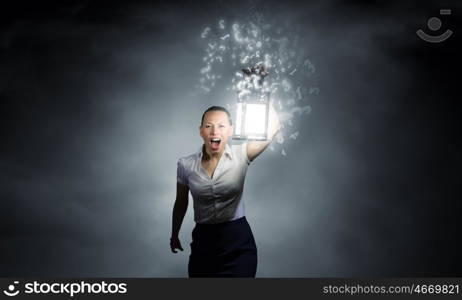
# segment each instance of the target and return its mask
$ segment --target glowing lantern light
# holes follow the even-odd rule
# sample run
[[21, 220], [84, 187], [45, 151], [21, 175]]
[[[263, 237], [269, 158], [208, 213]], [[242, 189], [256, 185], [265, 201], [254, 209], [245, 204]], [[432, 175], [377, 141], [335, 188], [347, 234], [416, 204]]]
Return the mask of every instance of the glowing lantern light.
[[262, 91], [261, 86], [263, 79], [267, 74], [266, 70], [262, 65], [257, 67], [249, 68], [242, 70], [248, 77], [246, 78], [250, 88], [244, 90], [245, 92], [238, 95], [237, 109], [236, 114], [236, 122], [235, 122], [233, 139], [256, 140], [267, 140], [268, 124], [269, 114], [270, 96], [269, 92]]

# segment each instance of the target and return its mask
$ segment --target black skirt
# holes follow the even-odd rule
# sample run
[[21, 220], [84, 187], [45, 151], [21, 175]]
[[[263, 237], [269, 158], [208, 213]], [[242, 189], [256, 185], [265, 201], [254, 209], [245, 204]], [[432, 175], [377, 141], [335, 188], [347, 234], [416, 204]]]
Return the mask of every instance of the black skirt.
[[217, 224], [201, 224], [197, 223], [192, 233], [191, 254], [189, 258], [188, 269], [189, 277], [255, 277], [257, 266], [257, 250], [254, 238], [245, 216], [235, 220]]

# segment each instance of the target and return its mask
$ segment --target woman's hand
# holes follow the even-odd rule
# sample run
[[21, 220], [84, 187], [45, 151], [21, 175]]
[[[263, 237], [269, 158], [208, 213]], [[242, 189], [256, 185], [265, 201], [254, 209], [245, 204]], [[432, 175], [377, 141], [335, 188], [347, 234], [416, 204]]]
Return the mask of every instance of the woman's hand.
[[281, 126], [278, 114], [275, 109], [272, 103], [271, 103], [269, 107], [269, 113], [268, 132], [268, 139], [271, 140], [274, 138], [277, 133], [281, 130]]
[[250, 161], [252, 161], [265, 150], [270, 143], [281, 128], [279, 117], [271, 102], [269, 109], [268, 135], [268, 140], [264, 141], [251, 141], [247, 142], [247, 155]]
[[171, 250], [173, 253], [177, 253], [176, 249], [183, 251], [183, 249], [180, 241], [178, 237], [172, 237], [170, 240], [170, 244]]

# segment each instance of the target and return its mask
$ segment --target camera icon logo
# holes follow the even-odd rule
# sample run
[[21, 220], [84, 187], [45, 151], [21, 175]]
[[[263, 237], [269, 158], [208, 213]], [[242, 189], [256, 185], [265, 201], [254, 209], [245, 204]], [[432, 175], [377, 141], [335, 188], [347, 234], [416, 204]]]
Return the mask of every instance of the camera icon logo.
[[[418, 29], [416, 33], [421, 39], [427, 42], [434, 43], [439, 43], [444, 41], [448, 39], [453, 33], [454, 32], [448, 29], [445, 32], [441, 34], [436, 36], [427, 34], [422, 29]], [[427, 26], [430, 30], [435, 31], [440, 30], [441, 26], [442, 23], [440, 19], [436, 17], [431, 17], [427, 22]], [[441, 9], [440, 11], [440, 15], [449, 15], [451, 14], [451, 10], [449, 9]]]
[[14, 281], [14, 284], [10, 284], [8, 287], [8, 289], [3, 291], [4, 294], [11, 297], [14, 296], [18, 295], [19, 294], [19, 290], [16, 290], [15, 292], [15, 285], [19, 283], [19, 281]]

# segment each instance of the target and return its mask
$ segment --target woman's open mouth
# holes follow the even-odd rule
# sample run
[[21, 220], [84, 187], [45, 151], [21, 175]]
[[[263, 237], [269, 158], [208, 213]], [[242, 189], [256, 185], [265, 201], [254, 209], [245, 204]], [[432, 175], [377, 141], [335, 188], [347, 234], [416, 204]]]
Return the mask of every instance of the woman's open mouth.
[[212, 150], [219, 150], [221, 142], [221, 139], [219, 138], [213, 138], [209, 141], [211, 142], [211, 146]]

